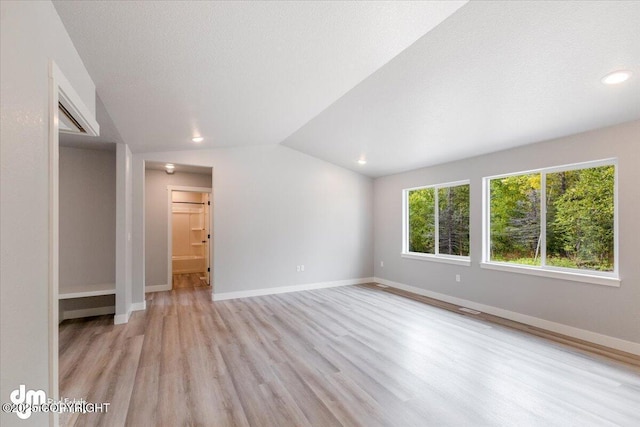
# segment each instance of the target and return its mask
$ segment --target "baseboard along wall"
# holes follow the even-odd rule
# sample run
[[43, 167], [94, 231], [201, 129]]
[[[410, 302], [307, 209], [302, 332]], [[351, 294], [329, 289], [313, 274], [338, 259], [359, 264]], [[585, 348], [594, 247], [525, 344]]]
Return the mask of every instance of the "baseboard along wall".
[[350, 279], [337, 281], [321, 282], [306, 284], [267, 288], [263, 289], [221, 293], [212, 293], [212, 301], [218, 301], [242, 298], [261, 296], [284, 293], [337, 287], [342, 286], [346, 286], [359, 284], [370, 283], [374, 281], [373, 277]]
[[377, 277], [369, 277], [367, 278], [353, 279], [337, 281], [278, 287], [254, 290], [220, 293], [212, 293], [212, 301], [219, 301], [301, 291], [369, 283], [374, 282], [448, 303], [485, 313], [573, 338], [635, 355], [640, 355], [640, 343], [628, 341], [606, 335], [527, 315], [439, 293]]
[[384, 285], [463, 307], [468, 308], [520, 323], [588, 342], [635, 355], [640, 355], [640, 343], [632, 342], [602, 334], [539, 318], [459, 298], [427, 290], [413, 286], [380, 278], [374, 277], [373, 281]]

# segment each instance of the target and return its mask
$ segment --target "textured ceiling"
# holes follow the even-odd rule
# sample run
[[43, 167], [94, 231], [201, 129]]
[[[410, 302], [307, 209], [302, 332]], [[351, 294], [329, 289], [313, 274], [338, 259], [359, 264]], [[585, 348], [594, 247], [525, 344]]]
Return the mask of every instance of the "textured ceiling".
[[[364, 81], [284, 141], [284, 145], [371, 176], [379, 176], [459, 159], [628, 121], [640, 118], [640, 2], [484, 2], [471, 2]], [[629, 69], [635, 72], [630, 80], [618, 86], [605, 86], [600, 81], [602, 76], [615, 69]], [[363, 156], [368, 164], [361, 166], [355, 162]]]
[[193, 149], [192, 135], [201, 134], [206, 140], [196, 148], [279, 143], [462, 6], [466, 2], [276, 2], [54, 1], [55, 6], [96, 85], [99, 94], [124, 140], [134, 152]]
[[[459, 159], [640, 118], [640, 2], [595, 1], [515, 2], [312, 2], [54, 2], [121, 136], [135, 152], [279, 143], [370, 176], [379, 176]], [[604, 86], [599, 80], [604, 74], [619, 68], [634, 70], [634, 77], [620, 86]], [[205, 143], [195, 146], [189, 139], [196, 133], [205, 137]], [[364, 156], [367, 165], [356, 164]]]

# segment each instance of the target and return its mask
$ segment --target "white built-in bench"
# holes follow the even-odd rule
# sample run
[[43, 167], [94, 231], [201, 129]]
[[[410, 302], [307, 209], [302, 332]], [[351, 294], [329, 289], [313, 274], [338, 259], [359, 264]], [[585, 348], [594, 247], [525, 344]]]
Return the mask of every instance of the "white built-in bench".
[[88, 288], [86, 285], [80, 286], [65, 286], [64, 290], [60, 289], [58, 299], [69, 299], [78, 298], [99, 296], [108, 295], [115, 295], [116, 291], [115, 288], [115, 284], [111, 283], [107, 284], [102, 284], [92, 285]]
[[[65, 285], [63, 289], [59, 289], [58, 301], [67, 300], [112, 295], [116, 294], [115, 283], [108, 283], [106, 284], [87, 285], [77, 286], [71, 286]], [[66, 311], [61, 305], [61, 310], [59, 314], [59, 322], [64, 320], [95, 316], [110, 314], [115, 314], [115, 306], [107, 306], [80, 308], [72, 308]]]

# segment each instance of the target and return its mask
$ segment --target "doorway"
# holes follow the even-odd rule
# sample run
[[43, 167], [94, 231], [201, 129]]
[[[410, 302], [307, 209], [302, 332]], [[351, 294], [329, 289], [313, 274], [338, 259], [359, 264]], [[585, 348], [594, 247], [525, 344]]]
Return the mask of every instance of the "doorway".
[[[203, 286], [207, 285], [213, 288], [215, 279], [213, 260], [214, 240], [213, 228], [215, 212], [214, 199], [212, 191], [213, 183], [213, 171], [212, 167], [190, 165], [144, 160], [145, 173], [144, 182], [144, 284], [146, 293], [168, 291], [173, 290], [174, 255], [183, 259], [177, 259], [177, 270], [192, 270], [188, 274], [198, 275], [197, 279], [205, 277]], [[177, 236], [180, 251], [174, 254], [173, 246], [173, 216], [181, 216], [177, 223], [182, 226], [182, 233]]]
[[172, 285], [172, 289], [191, 287], [210, 286], [210, 196], [209, 192], [182, 191], [174, 188], [171, 192], [171, 245], [169, 249], [171, 253], [171, 260], [170, 264], [171, 274], [169, 281]]

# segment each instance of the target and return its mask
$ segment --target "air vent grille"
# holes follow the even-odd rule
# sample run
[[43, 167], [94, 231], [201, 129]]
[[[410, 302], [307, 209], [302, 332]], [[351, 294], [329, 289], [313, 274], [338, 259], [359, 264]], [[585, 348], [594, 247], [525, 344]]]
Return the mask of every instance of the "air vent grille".
[[64, 131], [69, 132], [86, 134], [87, 132], [65, 107], [62, 103], [59, 103], [59, 128]]

